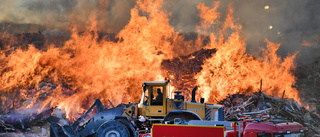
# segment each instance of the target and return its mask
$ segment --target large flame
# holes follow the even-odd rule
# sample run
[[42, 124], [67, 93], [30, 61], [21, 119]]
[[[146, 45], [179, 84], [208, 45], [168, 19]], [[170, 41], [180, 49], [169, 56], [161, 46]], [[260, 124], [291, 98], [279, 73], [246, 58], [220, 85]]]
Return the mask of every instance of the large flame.
[[[200, 11], [201, 23], [197, 28], [199, 34], [197, 42], [191, 42], [185, 39], [169, 25], [169, 13], [163, 9], [161, 0], [138, 0], [136, 5], [131, 11], [131, 18], [128, 24], [117, 35], [117, 41], [111, 41], [106, 38], [99, 38], [95, 16], [91, 16], [91, 23], [84, 33], [80, 33], [76, 26], [72, 27], [70, 40], [66, 41], [63, 46], [59, 45], [47, 45], [48, 50], [40, 50], [31, 45], [26, 49], [17, 49], [9, 53], [3, 50], [0, 57], [1, 63], [0, 92], [7, 97], [2, 99], [2, 105], [11, 97], [21, 95], [14, 100], [18, 102], [30, 101], [19, 106], [7, 105], [16, 109], [32, 107], [58, 107], [67, 111], [70, 116], [83, 112], [92, 104], [95, 98], [99, 98], [106, 103], [108, 99], [115, 104], [131, 101], [137, 103], [141, 94], [141, 82], [151, 80], [163, 80], [167, 72], [161, 68], [161, 62], [165, 59], [170, 59], [203, 47], [210, 49], [216, 48], [217, 52], [213, 53], [212, 57], [205, 61], [201, 71], [191, 80], [196, 78], [203, 96], [210, 102], [221, 99], [229, 93], [254, 91], [258, 89], [260, 80], [263, 80], [263, 90], [269, 94], [279, 96], [286, 90], [286, 96], [298, 99], [297, 90], [291, 87], [295, 82], [295, 78], [290, 71], [294, 67], [293, 63], [295, 55], [289, 56], [283, 60], [275, 54], [279, 45], [267, 41], [268, 45], [267, 49], [262, 50], [262, 56], [255, 58], [245, 53], [245, 41], [239, 37], [241, 26], [235, 24], [232, 15], [232, 8], [228, 9], [228, 15], [223, 23], [215, 21], [221, 16], [217, 11], [219, 3], [215, 2], [212, 9], [202, 4], [197, 5]], [[59, 86], [49, 92], [39, 90], [39, 82], [49, 82]], [[202, 35], [210, 35], [210, 42], [203, 46], [201, 40], [205, 39]], [[234, 31], [228, 36], [229, 29]], [[38, 97], [45, 101], [40, 103]]]
[[[296, 54], [287, 56], [283, 61], [276, 53], [280, 45], [270, 42], [266, 39], [267, 49], [261, 48], [262, 54], [255, 57], [249, 55], [245, 53], [246, 49], [245, 41], [241, 39], [239, 33], [241, 26], [234, 24], [234, 20], [232, 15], [233, 11], [230, 3], [228, 10], [228, 14], [221, 28], [216, 29], [216, 31], [221, 32], [217, 34], [211, 33], [210, 38], [211, 43], [207, 44], [207, 48], [216, 48], [217, 50], [216, 54], [205, 62], [203, 69], [196, 77], [197, 81], [200, 86], [200, 89], [206, 99], [211, 102], [215, 102], [224, 98], [229, 94], [242, 93], [244, 92], [251, 93], [260, 89], [260, 80], [264, 81], [261, 90], [270, 95], [281, 97], [284, 91], [286, 91], [285, 97], [294, 98], [299, 101], [298, 92], [295, 88], [292, 87], [296, 80], [291, 71], [295, 68], [294, 61]], [[219, 14], [215, 10], [219, 5], [218, 1], [215, 4], [215, 8], [211, 9], [201, 4], [197, 7], [201, 10], [202, 26], [203, 30], [214, 29], [212, 27]], [[225, 39], [227, 29], [231, 29], [234, 31]]]

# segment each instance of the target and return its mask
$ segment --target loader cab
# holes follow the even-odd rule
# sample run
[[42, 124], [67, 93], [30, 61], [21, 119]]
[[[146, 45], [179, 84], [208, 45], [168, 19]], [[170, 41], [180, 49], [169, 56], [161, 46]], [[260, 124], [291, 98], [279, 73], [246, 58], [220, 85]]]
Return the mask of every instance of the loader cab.
[[141, 99], [138, 107], [139, 107], [142, 112], [142, 115], [147, 116], [154, 117], [158, 117], [160, 118], [165, 116], [166, 114], [166, 102], [167, 86], [169, 82], [170, 81], [145, 81], [142, 86], [143, 86], [143, 91]]

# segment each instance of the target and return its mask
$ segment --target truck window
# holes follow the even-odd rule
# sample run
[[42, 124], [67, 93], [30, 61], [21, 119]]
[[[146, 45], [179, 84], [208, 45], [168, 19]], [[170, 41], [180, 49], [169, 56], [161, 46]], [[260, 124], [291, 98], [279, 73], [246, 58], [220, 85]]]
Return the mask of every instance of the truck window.
[[150, 105], [149, 104], [148, 102], [149, 96], [148, 98], [149, 93], [149, 90], [147, 88], [144, 94], [143, 100], [143, 104], [146, 106]]
[[152, 95], [151, 105], [163, 105], [163, 87], [161, 86], [155, 86], [151, 89], [153, 90], [152, 93], [153, 97]]
[[271, 133], [265, 133], [263, 135], [259, 135], [256, 137], [272, 137]]

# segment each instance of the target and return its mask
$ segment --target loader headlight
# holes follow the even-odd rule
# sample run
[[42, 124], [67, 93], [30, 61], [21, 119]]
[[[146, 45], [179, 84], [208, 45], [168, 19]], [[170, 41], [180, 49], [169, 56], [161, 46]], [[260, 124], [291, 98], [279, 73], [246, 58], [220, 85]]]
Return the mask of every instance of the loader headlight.
[[300, 129], [300, 132], [303, 133], [305, 131], [302, 129]]
[[288, 130], [285, 132], [288, 134], [292, 133]]

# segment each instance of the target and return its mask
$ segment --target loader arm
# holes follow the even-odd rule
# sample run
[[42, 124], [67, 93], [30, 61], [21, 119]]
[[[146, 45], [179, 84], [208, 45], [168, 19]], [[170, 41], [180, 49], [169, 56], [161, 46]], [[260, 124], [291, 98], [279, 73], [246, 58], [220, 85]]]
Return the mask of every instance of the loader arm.
[[96, 99], [94, 104], [86, 111], [86, 113], [79, 118], [76, 120], [78, 121], [76, 121], [72, 124], [72, 128], [74, 129], [78, 128], [77, 127], [83, 120], [87, 115], [87, 114], [91, 112], [94, 107], [97, 106], [98, 112], [104, 111], [103, 110], [102, 104], [100, 100], [101, 99]]

